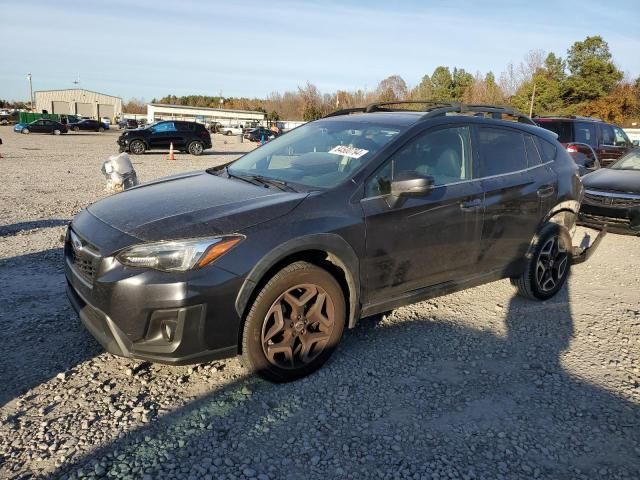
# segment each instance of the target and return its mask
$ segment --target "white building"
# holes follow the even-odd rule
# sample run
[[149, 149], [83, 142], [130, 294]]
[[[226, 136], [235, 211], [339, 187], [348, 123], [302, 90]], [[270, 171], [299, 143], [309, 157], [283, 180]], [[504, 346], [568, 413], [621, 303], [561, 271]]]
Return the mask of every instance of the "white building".
[[106, 117], [112, 120], [122, 115], [122, 98], [83, 89], [65, 89], [63, 90], [55, 90], [35, 91], [34, 94], [36, 112], [46, 111], [50, 113], [66, 115], [75, 115], [88, 117], [97, 119], [98, 118]]
[[265, 119], [265, 113], [257, 111], [222, 109], [163, 104], [147, 104], [147, 118], [148, 122], [152, 122], [160, 120], [184, 120], [206, 122], [218, 122], [224, 126], [239, 125], [246, 126], [255, 123], [261, 124]]

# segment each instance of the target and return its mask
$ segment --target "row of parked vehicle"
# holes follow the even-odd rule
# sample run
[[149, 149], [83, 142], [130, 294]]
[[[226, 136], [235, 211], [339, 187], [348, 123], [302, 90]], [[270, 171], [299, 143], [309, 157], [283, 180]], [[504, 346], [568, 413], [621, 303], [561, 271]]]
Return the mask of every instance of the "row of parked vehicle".
[[104, 132], [110, 128], [109, 124], [97, 120], [89, 119], [83, 119], [69, 123], [63, 123], [59, 121], [50, 119], [42, 118], [33, 121], [29, 123], [18, 123], [14, 125], [14, 131], [21, 134], [40, 133], [58, 135], [67, 133], [71, 131], [77, 132], [82, 131]]

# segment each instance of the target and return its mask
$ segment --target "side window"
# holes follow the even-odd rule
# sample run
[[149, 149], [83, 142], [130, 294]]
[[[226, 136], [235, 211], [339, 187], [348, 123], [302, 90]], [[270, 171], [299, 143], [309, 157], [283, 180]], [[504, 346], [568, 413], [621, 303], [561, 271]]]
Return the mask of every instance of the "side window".
[[531, 167], [539, 165], [543, 163], [540, 154], [536, 145], [534, 139], [531, 135], [524, 134], [525, 146], [527, 157], [527, 163], [528, 167]]
[[191, 124], [190, 123], [176, 122], [175, 125], [178, 131], [189, 132], [189, 131], [193, 131], [193, 128]]
[[585, 123], [579, 122], [575, 122], [575, 142], [584, 143], [594, 147], [597, 146], [595, 126], [594, 124]]
[[163, 122], [153, 127], [153, 133], [169, 132], [173, 132], [177, 130], [176, 129], [174, 122]]
[[548, 141], [538, 137], [536, 137], [538, 146], [542, 157], [544, 162], [552, 161], [555, 160], [557, 152], [557, 147], [552, 143]]
[[601, 143], [604, 145], [615, 145], [615, 137], [613, 129], [611, 126], [603, 124], [600, 125], [601, 135]]
[[410, 141], [390, 158], [387, 162], [369, 181], [366, 188], [366, 196], [369, 197], [389, 194], [392, 180], [399, 178], [413, 176], [432, 177], [435, 185], [443, 185], [473, 178], [472, 170], [471, 137], [469, 127], [450, 127], [427, 132]]
[[628, 138], [624, 131], [620, 128], [615, 126], [613, 128], [615, 136], [615, 145], [621, 146], [625, 146], [631, 143]]
[[481, 176], [484, 177], [508, 173], [518, 171], [527, 168], [527, 158], [525, 152], [525, 148], [523, 134], [518, 131], [508, 129], [489, 127], [482, 127], [478, 129], [478, 146], [481, 159]]

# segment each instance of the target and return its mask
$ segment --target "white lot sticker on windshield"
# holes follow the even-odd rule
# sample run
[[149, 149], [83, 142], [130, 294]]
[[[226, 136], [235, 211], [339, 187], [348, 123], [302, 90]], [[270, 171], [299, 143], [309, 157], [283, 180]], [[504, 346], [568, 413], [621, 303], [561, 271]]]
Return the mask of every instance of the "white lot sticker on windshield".
[[338, 145], [329, 151], [328, 153], [345, 156], [357, 159], [361, 157], [369, 152], [369, 150], [346, 146], [342, 145]]

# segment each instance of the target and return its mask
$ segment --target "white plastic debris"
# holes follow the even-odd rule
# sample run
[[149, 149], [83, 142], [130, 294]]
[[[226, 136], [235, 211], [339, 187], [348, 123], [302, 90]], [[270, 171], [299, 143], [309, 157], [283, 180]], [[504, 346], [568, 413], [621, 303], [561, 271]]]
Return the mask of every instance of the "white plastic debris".
[[102, 172], [107, 180], [106, 190], [114, 192], [120, 192], [137, 185], [139, 182], [135, 171], [127, 153], [124, 152], [118, 155], [110, 156], [108, 160], [103, 163], [102, 168]]

